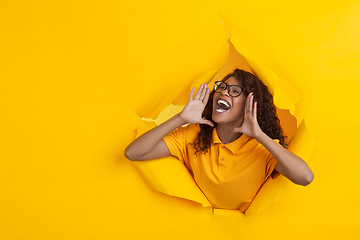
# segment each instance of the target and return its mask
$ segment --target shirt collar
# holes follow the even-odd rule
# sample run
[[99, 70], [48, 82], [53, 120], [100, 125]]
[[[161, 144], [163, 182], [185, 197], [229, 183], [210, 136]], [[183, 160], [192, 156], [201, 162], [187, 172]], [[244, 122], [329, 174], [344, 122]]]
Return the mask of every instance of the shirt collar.
[[250, 137], [244, 134], [243, 134], [236, 140], [232, 142], [227, 144], [223, 144], [219, 138], [217, 133], [216, 128], [213, 128], [212, 139], [213, 140], [213, 144], [222, 144], [227, 148], [234, 154], [248, 141], [250, 140]]

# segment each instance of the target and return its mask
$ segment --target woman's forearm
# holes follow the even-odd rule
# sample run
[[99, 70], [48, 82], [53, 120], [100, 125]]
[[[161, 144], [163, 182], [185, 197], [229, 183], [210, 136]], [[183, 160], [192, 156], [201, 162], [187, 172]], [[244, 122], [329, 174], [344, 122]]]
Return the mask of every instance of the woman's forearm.
[[179, 114], [177, 114], [165, 122], [145, 133], [132, 142], [125, 150], [125, 155], [128, 159], [132, 160], [136, 160], [152, 151], [159, 142], [168, 134], [177, 128], [187, 123], [179, 117]]
[[275, 158], [281, 166], [277, 166], [276, 170], [277, 170], [283, 175], [293, 182], [300, 185], [307, 185], [311, 183], [314, 177], [313, 173], [305, 161], [291, 152], [281, 146], [275, 142], [264, 133], [256, 138], [258, 142], [262, 144]]

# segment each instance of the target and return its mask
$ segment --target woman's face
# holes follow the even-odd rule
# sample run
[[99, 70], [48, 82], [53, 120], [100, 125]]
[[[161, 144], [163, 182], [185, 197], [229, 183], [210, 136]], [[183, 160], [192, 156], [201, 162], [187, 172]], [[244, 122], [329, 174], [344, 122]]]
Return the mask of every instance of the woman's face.
[[[234, 97], [230, 96], [227, 89], [226, 89], [220, 93], [215, 92], [213, 100], [213, 110], [212, 117], [213, 121], [220, 125], [223, 124], [233, 125], [234, 127], [238, 127], [242, 124], [243, 120], [244, 112], [245, 108], [246, 96], [243, 91], [238, 97]], [[238, 81], [235, 77], [231, 77], [225, 82], [229, 85], [236, 85], [240, 86]]]

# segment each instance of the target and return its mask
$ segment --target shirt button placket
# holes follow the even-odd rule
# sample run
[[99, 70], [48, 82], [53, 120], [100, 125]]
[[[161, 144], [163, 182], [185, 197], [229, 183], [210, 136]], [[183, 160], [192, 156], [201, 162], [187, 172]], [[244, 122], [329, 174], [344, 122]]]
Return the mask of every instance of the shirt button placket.
[[225, 160], [223, 146], [220, 147], [219, 156], [219, 170], [224, 171], [226, 170]]

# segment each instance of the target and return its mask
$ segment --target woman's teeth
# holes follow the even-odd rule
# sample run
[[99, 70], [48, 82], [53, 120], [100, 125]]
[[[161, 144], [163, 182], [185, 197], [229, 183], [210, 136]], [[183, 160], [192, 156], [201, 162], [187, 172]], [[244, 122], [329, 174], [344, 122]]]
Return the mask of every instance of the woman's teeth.
[[231, 107], [229, 103], [226, 101], [222, 99], [219, 99], [217, 102], [216, 107], [216, 111], [220, 113], [228, 111]]
[[228, 110], [225, 110], [221, 108], [217, 108], [216, 111], [220, 113], [227, 111]]

